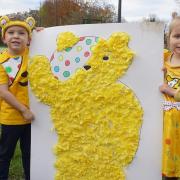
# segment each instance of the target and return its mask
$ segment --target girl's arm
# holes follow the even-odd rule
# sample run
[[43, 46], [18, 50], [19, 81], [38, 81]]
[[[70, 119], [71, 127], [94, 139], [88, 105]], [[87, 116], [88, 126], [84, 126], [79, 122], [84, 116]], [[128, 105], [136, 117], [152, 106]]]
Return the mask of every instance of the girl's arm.
[[174, 89], [170, 87], [165, 83], [159, 87], [160, 91], [161, 92], [170, 96], [174, 97], [176, 93], [177, 90]]
[[8, 85], [6, 84], [1, 84], [0, 87], [0, 97], [17, 110], [19, 111], [26, 120], [31, 121], [34, 119], [34, 116], [32, 112], [24, 105], [19, 102], [16, 98], [8, 89]]

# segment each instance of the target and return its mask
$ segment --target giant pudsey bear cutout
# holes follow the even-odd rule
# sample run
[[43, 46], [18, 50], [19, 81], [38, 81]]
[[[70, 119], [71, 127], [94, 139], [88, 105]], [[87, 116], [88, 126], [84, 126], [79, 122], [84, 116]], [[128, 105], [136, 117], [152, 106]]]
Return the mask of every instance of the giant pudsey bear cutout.
[[[116, 82], [127, 70], [133, 59], [134, 52], [128, 48], [129, 36], [126, 32], [118, 32], [114, 33], [107, 39], [103, 39], [99, 37], [88, 36], [84, 37], [79, 37], [70, 32], [64, 32], [59, 35], [57, 39], [57, 50], [52, 54], [51, 59], [41, 55], [33, 57], [29, 70], [30, 77], [29, 77], [32, 89], [35, 94], [40, 101], [50, 106], [51, 112], [51, 116], [55, 130], [58, 136], [58, 141], [55, 149], [56, 159], [55, 166], [56, 170], [55, 180], [65, 179], [76, 180], [82, 179], [83, 180], [105, 180], [109, 179], [114, 180], [118, 179], [121, 180], [125, 179], [125, 174], [124, 169], [133, 159], [138, 147], [139, 142], [140, 130], [142, 122], [143, 111], [139, 101], [131, 89], [124, 84]], [[68, 66], [74, 63], [80, 63], [79, 68], [73, 72], [69, 71]], [[71, 51], [77, 51], [74, 56], [71, 55]], [[62, 76], [69, 79], [61, 81]], [[66, 68], [62, 68], [63, 64]]]

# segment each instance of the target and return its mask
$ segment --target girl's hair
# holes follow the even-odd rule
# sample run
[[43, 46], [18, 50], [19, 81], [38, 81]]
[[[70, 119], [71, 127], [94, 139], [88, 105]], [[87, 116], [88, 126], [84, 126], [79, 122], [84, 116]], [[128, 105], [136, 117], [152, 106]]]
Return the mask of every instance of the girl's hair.
[[166, 36], [167, 48], [169, 48], [169, 42], [171, 33], [174, 27], [179, 23], [180, 23], [180, 16], [176, 14], [176, 15], [173, 16], [173, 13], [172, 16], [173, 19], [172, 19], [170, 24], [169, 25], [168, 33], [164, 36]]
[[169, 38], [173, 29], [177, 24], [178, 23], [180, 23], [180, 16], [177, 16], [173, 17], [173, 18], [169, 26], [168, 36]]

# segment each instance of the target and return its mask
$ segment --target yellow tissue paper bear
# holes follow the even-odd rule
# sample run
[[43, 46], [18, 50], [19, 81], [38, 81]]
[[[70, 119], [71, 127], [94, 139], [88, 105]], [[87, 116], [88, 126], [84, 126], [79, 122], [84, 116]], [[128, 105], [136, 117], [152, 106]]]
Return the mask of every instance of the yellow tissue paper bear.
[[[118, 32], [112, 34], [108, 40], [99, 38], [91, 49], [91, 54], [86, 53], [88, 59], [85, 65], [77, 70], [70, 78], [64, 81], [61, 80], [52, 72], [54, 68], [56, 73], [60, 71], [57, 67], [52, 68], [48, 59], [44, 56], [37, 56], [33, 57], [29, 69], [29, 77], [32, 90], [40, 101], [50, 106], [51, 112], [51, 116], [55, 130], [58, 136], [58, 141], [55, 148], [56, 159], [55, 166], [57, 171], [55, 177], [56, 180], [125, 180], [124, 168], [133, 160], [139, 144], [140, 130], [142, 122], [143, 111], [139, 102], [132, 90], [124, 84], [116, 81], [125, 73], [132, 61], [133, 53], [128, 47], [129, 35], [123, 32]], [[75, 46], [84, 38], [79, 38], [70, 32], [66, 32], [59, 35], [57, 42], [57, 53], [70, 51]], [[51, 64], [55, 57], [53, 56]]]

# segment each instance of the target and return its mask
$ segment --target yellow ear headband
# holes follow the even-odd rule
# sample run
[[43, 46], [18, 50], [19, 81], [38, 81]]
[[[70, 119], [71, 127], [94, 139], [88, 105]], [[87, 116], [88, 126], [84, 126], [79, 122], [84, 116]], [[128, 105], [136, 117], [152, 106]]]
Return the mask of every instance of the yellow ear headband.
[[29, 35], [30, 36], [31, 36], [32, 30], [35, 26], [35, 19], [32, 17], [28, 17], [25, 21], [21, 21], [17, 20], [12, 21], [6, 16], [2, 16], [0, 19], [0, 26], [2, 29], [2, 36], [3, 38], [7, 29], [8, 28], [12, 26], [19, 26], [24, 27], [27, 31]]

